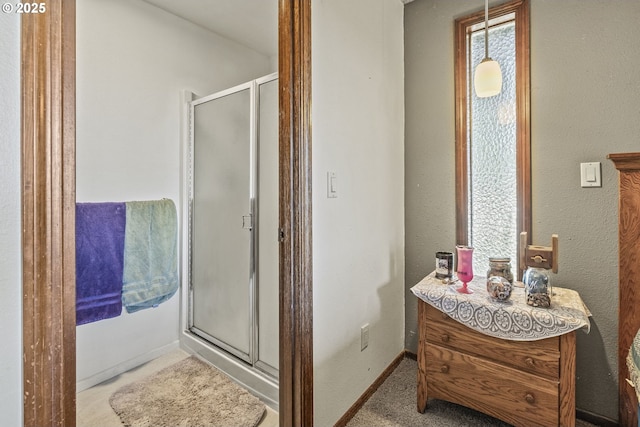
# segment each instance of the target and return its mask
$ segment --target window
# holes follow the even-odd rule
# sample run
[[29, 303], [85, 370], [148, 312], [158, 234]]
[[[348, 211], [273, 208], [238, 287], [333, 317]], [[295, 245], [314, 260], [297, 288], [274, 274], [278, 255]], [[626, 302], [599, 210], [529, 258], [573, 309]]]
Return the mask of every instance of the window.
[[489, 56], [500, 63], [503, 75], [503, 86], [500, 94], [490, 98], [478, 98], [473, 89], [473, 70], [484, 57], [484, 10], [456, 20], [455, 53], [456, 115], [456, 243], [474, 247], [474, 271], [484, 274], [487, 269], [489, 257], [510, 257], [515, 270], [518, 258], [518, 240], [520, 232], [525, 231], [530, 239], [531, 232], [530, 121], [529, 34], [529, 0], [517, 0], [489, 9]]

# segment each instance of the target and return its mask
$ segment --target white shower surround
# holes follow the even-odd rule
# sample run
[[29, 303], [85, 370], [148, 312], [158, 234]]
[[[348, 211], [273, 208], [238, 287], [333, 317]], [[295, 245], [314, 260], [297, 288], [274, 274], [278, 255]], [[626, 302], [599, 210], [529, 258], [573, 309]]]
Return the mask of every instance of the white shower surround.
[[[199, 93], [210, 93], [270, 73], [272, 61], [268, 57], [223, 38], [141, 1], [116, 0], [112, 1], [82, 0], [77, 6], [77, 200], [83, 202], [96, 201], [120, 201], [171, 198], [178, 206], [181, 201], [181, 99], [184, 89]], [[180, 299], [177, 295], [158, 307], [77, 327], [77, 387], [82, 390], [178, 347]]]
[[[260, 91], [274, 85], [271, 101], [276, 101], [277, 89], [277, 72], [212, 94], [195, 94], [187, 91], [183, 93], [184, 118], [183, 131], [183, 200], [182, 227], [185, 232], [185, 237], [182, 242], [182, 299], [180, 345], [190, 352], [199, 354], [260, 398], [277, 412], [279, 406], [278, 370], [279, 338], [278, 270], [279, 262], [278, 243], [276, 239], [278, 223], [278, 128], [277, 111], [272, 104], [261, 102]], [[251, 91], [249, 128], [251, 150], [251, 174], [258, 173], [251, 180], [252, 215], [256, 226], [253, 244], [255, 252], [246, 259], [247, 265], [256, 262], [249, 269], [257, 268], [255, 276], [248, 285], [248, 322], [245, 326], [252, 344], [246, 349], [238, 349], [205, 327], [214, 325], [215, 318], [209, 318], [202, 328], [198, 326], [194, 316], [195, 307], [206, 308], [198, 303], [197, 286], [206, 285], [200, 289], [204, 295], [224, 294], [233, 300], [228, 301], [229, 306], [237, 308], [238, 294], [226, 292], [223, 285], [212, 285], [207, 290], [207, 285], [192, 276], [198, 268], [194, 262], [193, 237], [188, 238], [188, 234], [197, 235], [193, 228], [196, 211], [189, 211], [195, 207], [194, 183], [195, 169], [194, 153], [197, 135], [195, 121], [190, 120], [191, 109], [215, 99], [226, 98], [241, 91]], [[205, 250], [207, 255], [200, 265], [207, 263], [206, 258], [216, 251], [211, 247]], [[228, 191], [226, 184], [217, 190]], [[235, 237], [218, 235], [224, 240]], [[190, 283], [197, 289], [189, 289]], [[215, 165], [207, 163], [206, 168]], [[210, 345], [207, 340], [211, 341], [215, 346]]]

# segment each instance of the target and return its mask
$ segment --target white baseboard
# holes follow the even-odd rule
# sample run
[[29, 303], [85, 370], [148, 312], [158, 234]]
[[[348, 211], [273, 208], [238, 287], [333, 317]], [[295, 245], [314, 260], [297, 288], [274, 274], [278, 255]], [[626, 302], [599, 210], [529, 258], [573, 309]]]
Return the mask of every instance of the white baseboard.
[[80, 392], [101, 383], [114, 377], [137, 367], [141, 365], [179, 348], [179, 341], [177, 340], [169, 344], [146, 353], [109, 368], [94, 375], [76, 382], [76, 393]]

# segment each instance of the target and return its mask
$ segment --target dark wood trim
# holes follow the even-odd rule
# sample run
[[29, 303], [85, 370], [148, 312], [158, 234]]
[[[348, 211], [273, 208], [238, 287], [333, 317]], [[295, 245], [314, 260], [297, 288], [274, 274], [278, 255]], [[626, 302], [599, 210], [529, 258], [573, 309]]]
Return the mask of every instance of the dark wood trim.
[[[525, 230], [531, 240], [531, 173], [530, 140], [531, 127], [530, 120], [530, 95], [529, 0], [517, 0], [499, 5], [489, 10], [490, 20], [514, 12], [516, 21], [516, 74], [517, 87], [516, 91], [517, 131], [517, 159], [518, 175], [517, 179], [518, 203], [518, 225], [517, 236]], [[456, 145], [455, 154], [456, 176], [455, 180], [456, 194], [456, 244], [468, 244], [468, 190], [467, 174], [468, 164], [467, 160], [468, 150], [466, 142], [467, 136], [467, 97], [469, 90], [467, 83], [467, 53], [466, 41], [467, 28], [484, 21], [484, 9], [473, 14], [455, 20], [455, 55], [454, 62], [455, 84], [455, 119]]]
[[616, 169], [620, 171], [625, 170], [640, 170], [640, 152], [635, 153], [613, 153], [608, 155], [607, 158], [614, 162]]
[[[530, 95], [531, 91], [530, 80], [530, 13], [529, 0], [522, 0], [520, 4], [514, 3], [516, 14], [516, 28], [522, 31], [516, 30], [516, 78], [518, 83], [516, 87], [517, 141], [516, 161], [517, 165], [518, 221], [517, 239], [522, 231], [527, 232], [528, 239], [526, 244], [531, 245], [532, 233], [532, 204], [531, 200], [532, 194], [531, 167], [531, 130]], [[524, 271], [524, 266], [516, 266], [516, 271]], [[521, 258], [517, 253], [517, 259]]]
[[280, 356], [279, 385], [280, 399], [279, 408], [280, 426], [313, 426], [313, 382], [312, 287], [311, 150], [311, 0], [279, 0], [279, 37], [280, 173], [280, 228], [283, 233], [283, 240], [280, 246]]
[[455, 49], [454, 66], [455, 96], [455, 184], [456, 206], [456, 245], [468, 245], [468, 219], [467, 215], [468, 207], [467, 202], [469, 193], [467, 176], [468, 164], [467, 158], [468, 154], [467, 147], [467, 96], [469, 89], [467, 83], [467, 74], [466, 70], [467, 58], [466, 37], [467, 25], [464, 21], [458, 20], [455, 26]]
[[[47, 12], [40, 15], [25, 14], [22, 18], [22, 120], [23, 270], [24, 426], [58, 425], [75, 426], [75, 93], [75, 1], [51, 0], [46, 3]], [[313, 425], [312, 295], [311, 232], [311, 84], [310, 1], [279, 0], [280, 60], [280, 119], [281, 227], [286, 232], [281, 249], [281, 368], [280, 409], [281, 425]]]
[[626, 381], [630, 378], [626, 360], [634, 338], [640, 328], [640, 312], [637, 308], [640, 301], [640, 280], [638, 276], [640, 272], [640, 241], [640, 153], [619, 153], [606, 156], [612, 161], [619, 172], [618, 177], [619, 186], [618, 215], [618, 250], [619, 254], [618, 265], [619, 297], [618, 320], [618, 377], [619, 387], [618, 394], [619, 406], [618, 421], [620, 425], [625, 427], [637, 425], [638, 405], [635, 388]]
[[391, 363], [377, 378], [345, 413], [335, 424], [334, 427], [344, 427], [357, 413], [384, 382], [398, 366], [405, 357], [409, 357], [406, 351], [402, 351]]
[[46, 3], [46, 12], [41, 14], [23, 14], [21, 24], [21, 90], [22, 104], [21, 121], [22, 171], [23, 277], [23, 348], [24, 426], [75, 426], [75, 142], [75, 1], [51, 0]]

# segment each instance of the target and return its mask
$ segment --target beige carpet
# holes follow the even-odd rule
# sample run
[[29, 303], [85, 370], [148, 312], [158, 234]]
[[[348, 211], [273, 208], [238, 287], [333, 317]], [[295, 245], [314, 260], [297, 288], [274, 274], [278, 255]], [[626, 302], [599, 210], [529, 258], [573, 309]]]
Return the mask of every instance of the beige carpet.
[[[448, 402], [433, 399], [429, 400], [427, 410], [423, 415], [416, 410], [416, 388], [417, 366], [416, 360], [404, 359], [394, 371], [348, 423], [346, 427], [395, 427], [418, 426], [441, 427], [510, 427], [506, 423], [476, 411]], [[576, 420], [576, 427], [596, 427], [591, 424], [581, 420]]]
[[138, 427], [157, 427], [200, 426], [204, 427], [231, 426], [254, 427], [259, 423], [265, 412], [265, 405], [257, 398], [229, 379], [218, 370], [193, 355], [144, 379], [122, 387], [115, 392], [108, 401], [125, 426]]

